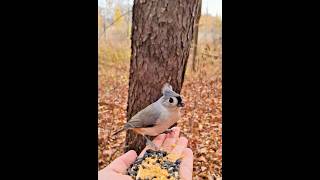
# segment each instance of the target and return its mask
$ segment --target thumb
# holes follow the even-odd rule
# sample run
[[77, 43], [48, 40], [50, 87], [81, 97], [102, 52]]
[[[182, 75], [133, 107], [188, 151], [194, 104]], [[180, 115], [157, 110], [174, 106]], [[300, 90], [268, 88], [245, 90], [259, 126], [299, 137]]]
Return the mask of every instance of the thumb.
[[126, 174], [127, 169], [130, 167], [130, 166], [135, 160], [137, 156], [136, 152], [133, 150], [131, 150], [121, 156], [117, 158], [111, 163], [109, 165], [107, 168], [118, 173]]

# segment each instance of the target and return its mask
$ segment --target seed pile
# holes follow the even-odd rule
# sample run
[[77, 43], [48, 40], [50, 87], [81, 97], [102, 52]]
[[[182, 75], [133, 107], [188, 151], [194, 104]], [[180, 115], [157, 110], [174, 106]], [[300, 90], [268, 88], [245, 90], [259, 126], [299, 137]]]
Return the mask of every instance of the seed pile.
[[148, 149], [142, 158], [137, 158], [136, 160], [131, 166], [128, 170], [128, 174], [134, 179], [139, 180], [176, 180], [180, 179], [179, 176], [179, 169], [181, 161], [180, 157], [174, 154], [165, 152], [166, 151], [155, 151]]

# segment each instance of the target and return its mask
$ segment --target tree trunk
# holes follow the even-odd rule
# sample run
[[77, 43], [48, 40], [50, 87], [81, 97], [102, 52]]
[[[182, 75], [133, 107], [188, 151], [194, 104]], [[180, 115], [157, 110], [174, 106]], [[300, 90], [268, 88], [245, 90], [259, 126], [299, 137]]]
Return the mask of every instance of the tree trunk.
[[[174, 91], [180, 93], [182, 86], [194, 30], [194, 25], [196, 21], [196, 15], [198, 7], [198, 0], [134, 0], [132, 22], [130, 73], [129, 80], [129, 86], [127, 112], [127, 120], [141, 110], [161, 97], [161, 88], [165, 82], [169, 82], [172, 86]], [[125, 152], [132, 149], [139, 153], [145, 146], [145, 140], [140, 136], [129, 130], [126, 137], [126, 145]]]
[[198, 42], [198, 36], [199, 22], [201, 14], [201, 8], [202, 0], [199, 0], [198, 3], [199, 3], [197, 7], [198, 7], [197, 11], [195, 27], [194, 28], [195, 33], [194, 31], [193, 43], [194, 41], [193, 46], [192, 63], [192, 69], [195, 73], [196, 69], [197, 60], [199, 60], [195, 57], [197, 56]]

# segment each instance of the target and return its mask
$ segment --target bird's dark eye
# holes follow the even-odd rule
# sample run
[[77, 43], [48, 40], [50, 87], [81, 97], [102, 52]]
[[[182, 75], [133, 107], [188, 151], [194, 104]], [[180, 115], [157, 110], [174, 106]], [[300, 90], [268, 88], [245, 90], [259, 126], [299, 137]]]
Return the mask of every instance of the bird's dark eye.
[[170, 97], [169, 102], [172, 103], [173, 101], [172, 97], [171, 99]]

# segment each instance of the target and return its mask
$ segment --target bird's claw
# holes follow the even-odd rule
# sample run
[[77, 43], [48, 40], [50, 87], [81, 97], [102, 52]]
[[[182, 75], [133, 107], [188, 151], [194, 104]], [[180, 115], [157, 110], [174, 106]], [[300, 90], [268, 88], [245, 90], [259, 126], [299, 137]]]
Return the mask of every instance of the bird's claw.
[[168, 129], [163, 132], [167, 134], [173, 132], [173, 129]]
[[147, 140], [146, 145], [148, 146], [152, 149], [153, 149], [157, 151], [161, 149], [160, 148], [152, 142], [152, 141], [147, 138], [145, 139]]

